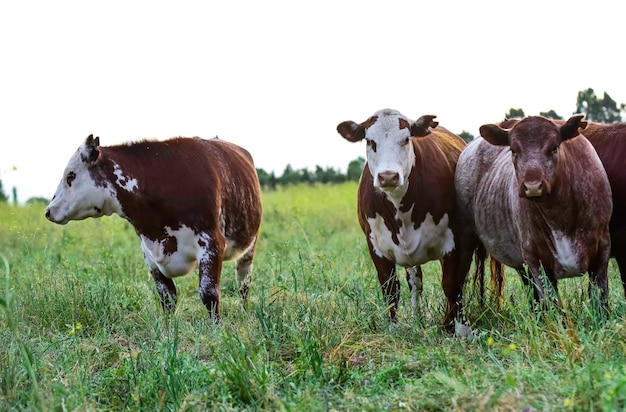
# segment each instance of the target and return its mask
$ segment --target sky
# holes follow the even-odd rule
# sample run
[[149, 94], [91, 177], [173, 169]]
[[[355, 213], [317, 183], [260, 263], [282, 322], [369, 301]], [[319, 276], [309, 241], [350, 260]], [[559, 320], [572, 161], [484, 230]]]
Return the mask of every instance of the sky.
[[423, 114], [435, 114], [441, 125], [454, 132], [477, 134], [481, 124], [501, 121], [510, 108], [522, 108], [527, 116], [551, 110], [566, 118], [575, 111], [577, 92], [591, 88], [601, 97], [605, 91], [618, 103], [626, 102], [626, 73], [623, 54], [626, 44], [623, 22], [626, 3], [604, 0], [451, 1], [343, 0], [185, 1], [24, 1], [0, 1], [0, 177], [7, 195], [16, 186], [20, 203], [32, 197], [52, 198], [69, 158], [90, 133], [99, 136], [103, 147], [144, 138], [166, 139], [175, 136], [219, 137], [247, 148], [255, 159], [256, 167], [281, 175], [288, 163], [294, 168], [333, 167], [345, 172], [350, 161], [366, 154], [364, 144], [344, 141], [335, 129], [344, 120], [364, 121], [378, 109], [392, 108], [415, 120]]

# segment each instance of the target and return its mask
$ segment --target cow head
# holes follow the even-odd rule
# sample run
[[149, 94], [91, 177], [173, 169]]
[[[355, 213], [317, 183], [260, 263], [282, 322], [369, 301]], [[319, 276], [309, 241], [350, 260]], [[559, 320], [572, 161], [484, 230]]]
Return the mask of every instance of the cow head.
[[582, 120], [584, 115], [577, 115], [572, 117], [561, 126], [544, 117], [530, 116], [512, 125], [511, 129], [506, 129], [494, 124], [480, 126], [480, 135], [493, 145], [510, 145], [512, 160], [519, 185], [519, 196], [530, 198], [540, 197], [551, 193], [557, 177], [560, 143], [579, 135], [578, 130], [586, 128], [587, 122]]
[[99, 157], [99, 138], [90, 135], [70, 159], [63, 176], [51, 201], [46, 210], [46, 217], [54, 223], [65, 224], [71, 220], [80, 220], [90, 217], [98, 217], [112, 214], [117, 208], [114, 192], [110, 185], [98, 183], [94, 180], [93, 170]]
[[415, 123], [395, 110], [385, 109], [377, 112], [367, 120], [359, 124], [352, 121], [346, 121], [339, 124], [336, 129], [342, 137], [351, 142], [356, 142], [364, 139], [367, 143], [366, 153], [368, 166], [374, 180], [374, 186], [387, 191], [392, 191], [400, 187], [404, 187], [407, 178], [415, 162], [415, 156], [411, 142], [411, 136], [423, 137], [430, 133], [430, 128], [439, 125], [433, 119], [437, 116], [428, 115], [422, 116]]

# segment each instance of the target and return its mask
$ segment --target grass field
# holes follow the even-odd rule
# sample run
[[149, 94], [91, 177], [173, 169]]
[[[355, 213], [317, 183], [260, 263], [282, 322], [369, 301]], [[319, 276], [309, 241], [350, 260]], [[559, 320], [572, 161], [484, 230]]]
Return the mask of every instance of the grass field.
[[567, 317], [552, 311], [539, 316], [531, 309], [516, 273], [508, 273], [503, 306], [497, 310], [492, 294], [482, 306], [471, 283], [466, 286], [466, 316], [475, 336], [471, 341], [446, 334], [440, 325], [445, 305], [438, 262], [426, 264], [424, 293], [413, 315], [404, 278], [398, 324], [388, 323], [378, 282], [356, 219], [356, 183], [335, 186], [313, 187], [301, 186], [264, 194], [264, 218], [256, 256], [250, 306], [244, 310], [239, 299], [232, 261], [225, 264], [222, 279], [222, 326], [212, 325], [197, 294], [197, 274], [177, 279], [180, 303], [174, 316], [164, 317], [155, 288], [142, 259], [139, 242], [131, 226], [117, 216], [57, 226], [44, 220], [44, 205], [17, 208], [0, 203], [0, 280], [0, 410], [62, 411], [123, 410], [133, 411], [276, 410], [301, 411], [460, 410], [516, 411], [623, 410], [626, 406], [626, 304], [615, 261], [610, 262], [610, 316], [601, 320], [587, 296], [588, 277], [560, 281], [560, 294]]

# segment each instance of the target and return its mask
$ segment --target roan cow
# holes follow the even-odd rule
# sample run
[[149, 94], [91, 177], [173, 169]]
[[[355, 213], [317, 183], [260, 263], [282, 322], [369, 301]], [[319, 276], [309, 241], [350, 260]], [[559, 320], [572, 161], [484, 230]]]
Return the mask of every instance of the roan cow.
[[[613, 204], [613, 210], [609, 225], [609, 230], [611, 238], [611, 255], [615, 258], [619, 268], [625, 296], [626, 294], [626, 170], [623, 166], [623, 159], [626, 155], [626, 123], [608, 123], [587, 122], [587, 126], [581, 132], [593, 145], [605, 169], [611, 188]], [[502, 266], [492, 260], [492, 280], [500, 285], [500, 293], [503, 280]], [[510, 128], [521, 119], [507, 119], [499, 125], [504, 128]], [[552, 120], [559, 125], [563, 125], [566, 121], [560, 120]]]
[[54, 223], [65, 224], [73, 220], [117, 214], [131, 223], [140, 239], [145, 263], [153, 277], [164, 311], [174, 311], [177, 299], [177, 291], [172, 279], [188, 273], [198, 266], [199, 278], [199, 296], [214, 320], [220, 321], [220, 282], [223, 260], [235, 260], [241, 298], [246, 302], [250, 283], [254, 252], [262, 215], [262, 208], [259, 183], [252, 157], [246, 150], [234, 144], [216, 138], [209, 140], [179, 137], [164, 141], [144, 141], [107, 147], [99, 146], [99, 138], [90, 135], [70, 159], [56, 192], [46, 211], [46, 217]]
[[[483, 125], [480, 129], [480, 137], [469, 143], [459, 159], [455, 179], [462, 229], [460, 242], [462, 270], [467, 274], [473, 251], [481, 247], [496, 260], [517, 270], [526, 284], [534, 286], [534, 298], [546, 308], [551, 299], [550, 284], [556, 295], [558, 279], [590, 273], [590, 286], [595, 284], [600, 288], [602, 302], [606, 304], [608, 293], [607, 268], [611, 244], [609, 225], [612, 209], [611, 190], [606, 173], [594, 148], [578, 131], [587, 125], [580, 114], [559, 125], [546, 118], [535, 116], [525, 118], [507, 128], [494, 124]], [[550, 283], [546, 284], [541, 273], [542, 268]]]
[[448, 302], [444, 324], [450, 332], [454, 327], [454, 320], [460, 312], [464, 278], [458, 269], [458, 255], [456, 246], [457, 224], [455, 206], [454, 173], [457, 160], [465, 144], [461, 138], [439, 126], [432, 115], [424, 115], [414, 122], [395, 110], [385, 109], [377, 112], [364, 122], [344, 121], [337, 126], [337, 130], [342, 137], [351, 142], [366, 141], [367, 162], [362, 172], [358, 190], [358, 219], [367, 241], [371, 258], [377, 271], [384, 298], [389, 306], [389, 315], [392, 321], [396, 321], [400, 290], [400, 286], [395, 265], [404, 266], [414, 305], [422, 285], [420, 264], [439, 259], [442, 266], [442, 286]]

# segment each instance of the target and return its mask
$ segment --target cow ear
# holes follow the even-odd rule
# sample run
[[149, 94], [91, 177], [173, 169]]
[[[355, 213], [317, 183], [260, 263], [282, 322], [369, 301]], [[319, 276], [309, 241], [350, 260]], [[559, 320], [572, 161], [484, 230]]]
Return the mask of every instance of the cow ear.
[[579, 129], [585, 129], [588, 123], [582, 119], [584, 118], [584, 115], [576, 115], [569, 118], [567, 122], [560, 128], [561, 141], [567, 140], [577, 136], [580, 134]]
[[358, 124], [352, 121], [344, 121], [337, 126], [337, 130], [340, 135], [347, 140], [351, 142], [356, 142], [362, 140], [365, 136], [365, 132], [366, 128], [362, 124]]
[[410, 129], [412, 136], [421, 137], [425, 136], [430, 133], [430, 128], [434, 128], [438, 126], [438, 122], [433, 120], [437, 117], [434, 115], [424, 115], [419, 118], [412, 124]]
[[501, 122], [500, 121], [499, 126], [502, 128], [508, 129], [512, 128], [515, 124], [519, 122], [520, 119], [512, 119], [506, 118]]
[[99, 155], [99, 149], [98, 151], [99, 143], [99, 137], [94, 137], [92, 133], [87, 138], [85, 142], [85, 153], [81, 160], [87, 163], [94, 163], [97, 159]]
[[487, 124], [480, 127], [479, 131], [481, 136], [490, 143], [494, 145], [503, 146], [509, 146], [509, 129], [504, 129], [494, 124]]

